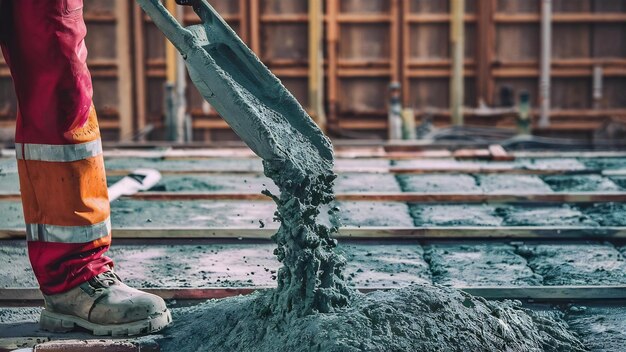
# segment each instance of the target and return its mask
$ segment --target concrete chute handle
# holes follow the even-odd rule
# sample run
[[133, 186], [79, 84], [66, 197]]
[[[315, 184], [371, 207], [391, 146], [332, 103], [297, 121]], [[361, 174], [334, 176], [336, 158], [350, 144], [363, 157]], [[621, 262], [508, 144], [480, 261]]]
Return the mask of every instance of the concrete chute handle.
[[179, 51], [183, 54], [191, 50], [194, 38], [191, 32], [183, 27], [171, 14], [163, 5], [160, 0], [137, 0], [137, 2], [140, 6], [153, 20], [156, 25], [165, 35]]

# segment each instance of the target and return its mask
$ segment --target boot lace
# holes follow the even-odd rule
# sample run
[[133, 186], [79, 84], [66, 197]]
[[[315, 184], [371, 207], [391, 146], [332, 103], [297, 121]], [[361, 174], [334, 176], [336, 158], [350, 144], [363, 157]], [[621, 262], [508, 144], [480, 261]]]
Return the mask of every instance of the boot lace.
[[89, 280], [89, 284], [93, 287], [97, 289], [98, 288], [104, 288], [109, 287], [115, 284], [119, 281], [119, 279], [116, 274], [111, 271], [107, 271]]

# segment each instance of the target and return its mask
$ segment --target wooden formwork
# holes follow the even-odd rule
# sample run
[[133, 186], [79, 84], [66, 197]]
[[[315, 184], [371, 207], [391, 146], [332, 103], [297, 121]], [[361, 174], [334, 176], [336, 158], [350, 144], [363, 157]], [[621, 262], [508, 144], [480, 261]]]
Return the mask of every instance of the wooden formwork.
[[308, 55], [308, 0], [249, 0], [250, 18], [250, 45], [253, 50], [261, 59], [284, 84], [303, 106], [308, 107], [308, 98], [307, 91], [309, 62]]
[[329, 124], [341, 130], [357, 130], [370, 129], [381, 117], [387, 115], [388, 86], [391, 81], [400, 81], [400, 58], [399, 54], [400, 40], [399, 24], [400, 16], [400, 0], [346, 0], [342, 1], [326, 0], [327, 30], [327, 55], [329, 68], [327, 101], [329, 112]]
[[[86, 43], [89, 52], [88, 63], [94, 83], [94, 102], [97, 108], [103, 138], [110, 140], [117, 140], [133, 133], [133, 109], [132, 92], [134, 88], [132, 78], [132, 42], [127, 34], [131, 32], [130, 3], [126, 0], [84, 0], [84, 17], [88, 31]], [[17, 103], [9, 70], [4, 60], [0, 57], [0, 127], [13, 128], [17, 109]]]
[[[625, 117], [626, 97], [623, 93], [626, 78], [626, 1], [576, 0], [578, 1], [554, 0], [552, 22], [553, 32], [551, 70], [552, 82], [551, 92], [552, 100], [552, 130], [590, 130], [600, 127], [605, 117]], [[495, 10], [492, 21], [495, 28], [494, 56], [490, 64], [494, 92], [486, 98], [488, 103], [499, 104], [497, 92], [502, 86], [511, 86], [515, 91], [525, 90], [530, 93], [532, 106], [537, 106], [540, 51], [540, 1], [509, 1], [499, 0], [494, 2]], [[593, 66], [602, 68], [602, 94], [594, 104], [593, 95]]]
[[[403, 102], [405, 106], [414, 108], [417, 112], [418, 117], [427, 114], [434, 114], [436, 125], [449, 124], [450, 81], [452, 74], [452, 65], [450, 45], [450, 29], [451, 25], [450, 0], [421, 1], [417, 0], [402, 0], [404, 14], [402, 21]], [[481, 92], [476, 89], [477, 76], [476, 69], [478, 60], [477, 56], [476, 39], [481, 38], [477, 34], [478, 9], [485, 10], [482, 0], [479, 9], [476, 0], [468, 0], [466, 4], [464, 20], [465, 29], [464, 88], [464, 106], [474, 106]]]
[[[136, 3], [133, 7], [135, 23], [133, 33], [135, 40], [135, 53], [134, 57], [137, 86], [135, 91], [137, 104], [136, 121], [136, 127], [139, 132], [149, 124], [156, 128], [151, 137], [157, 139], [164, 139], [164, 119], [163, 115], [164, 97], [167, 72], [166, 55], [166, 40], [147, 15], [146, 16]], [[230, 131], [228, 125], [222, 120], [211, 106], [206, 102], [190, 81], [187, 86], [187, 95], [188, 111], [192, 117], [194, 133], [194, 139], [208, 140], [212, 138], [210, 131]], [[248, 41], [248, 5], [246, 0], [217, 0], [210, 2], [244, 41]], [[185, 25], [199, 24], [199, 19], [190, 8], [185, 8], [183, 16], [179, 19]]]
[[[331, 132], [368, 132], [355, 136], [384, 135], [387, 127], [387, 86], [392, 81], [401, 81], [404, 105], [415, 109], [417, 124], [430, 115], [437, 126], [450, 124], [449, 100], [451, 69], [450, 46], [450, 0], [323, 0], [324, 44], [323, 70], [325, 78], [324, 103]], [[610, 118], [626, 119], [626, 0], [553, 0], [551, 77], [552, 83], [551, 126], [546, 129], [534, 128], [537, 133], [589, 134]], [[85, 0], [85, 17], [88, 29], [89, 64], [94, 80], [94, 98], [105, 140], [127, 140], [148, 125], [156, 127], [149, 138], [158, 140], [164, 137], [163, 97], [167, 69], [164, 37], [131, 0]], [[464, 81], [465, 87], [466, 123], [513, 128], [516, 119], [512, 111], [490, 114], [474, 109], [482, 101], [491, 106], [502, 106], [501, 90], [508, 86], [516, 96], [523, 91], [529, 92], [533, 108], [538, 107], [541, 46], [540, 41], [541, 0], [466, 0]], [[225, 18], [306, 108], [309, 104], [310, 74], [308, 46], [309, 12], [308, 0], [216, 0], [210, 2]], [[188, 111], [193, 116], [194, 140], [219, 140], [236, 138], [227, 125], [200, 96], [192, 85], [188, 84]], [[8, 68], [0, 62], [0, 127], [13, 127], [17, 107]], [[197, 18], [188, 7], [182, 19], [185, 24], [197, 23]], [[534, 108], [531, 113], [536, 121], [539, 112]]]

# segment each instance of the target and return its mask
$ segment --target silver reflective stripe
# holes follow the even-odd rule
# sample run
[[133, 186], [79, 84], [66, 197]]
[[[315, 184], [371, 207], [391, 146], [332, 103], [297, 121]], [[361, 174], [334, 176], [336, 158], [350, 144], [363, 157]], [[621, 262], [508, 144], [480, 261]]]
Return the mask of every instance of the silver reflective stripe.
[[16, 158], [19, 159], [17, 160], [23, 159], [23, 148], [22, 150], [23, 144], [19, 143], [15, 143]]
[[82, 160], [102, 154], [102, 144], [100, 139], [80, 144], [59, 145], [16, 143], [15, 146], [17, 159], [24, 160], [30, 160], [54, 162], [69, 162]]
[[111, 230], [111, 222], [109, 217], [104, 221], [96, 224], [85, 226], [61, 226], [42, 224], [26, 224], [27, 234], [27, 240], [30, 241], [55, 242], [60, 243], [87, 243], [107, 236]]

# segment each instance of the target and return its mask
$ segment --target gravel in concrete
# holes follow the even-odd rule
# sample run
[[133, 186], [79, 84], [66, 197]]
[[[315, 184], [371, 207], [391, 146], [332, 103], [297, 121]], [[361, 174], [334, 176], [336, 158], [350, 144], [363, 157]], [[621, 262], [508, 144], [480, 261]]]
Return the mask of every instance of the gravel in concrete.
[[515, 247], [502, 243], [471, 243], [438, 243], [430, 244], [425, 247], [425, 259], [429, 263], [433, 278], [433, 282], [448, 286], [530, 286], [541, 285], [542, 277], [534, 273], [527, 265], [526, 260], [515, 252]]
[[539, 193], [552, 193], [552, 189], [537, 176], [531, 175], [520, 175], [498, 174], [491, 175], [478, 175], [476, 178], [482, 192], [487, 193]]
[[590, 192], [613, 191], [619, 191], [622, 189], [610, 179], [599, 175], [549, 175], [542, 178], [555, 192]]
[[620, 352], [624, 351], [626, 344], [626, 307], [612, 306], [573, 306], [566, 311], [565, 319], [571, 330], [575, 332], [591, 352]]
[[351, 285], [363, 287], [394, 287], [405, 286], [415, 283], [431, 283], [430, 273], [428, 264], [424, 260], [422, 247], [417, 243], [404, 243], [400, 244], [372, 242], [357, 244], [341, 244], [339, 248], [340, 253], [346, 258], [348, 263], [345, 273], [346, 278]]
[[397, 177], [403, 191], [408, 192], [439, 193], [475, 193], [480, 192], [480, 188], [476, 184], [474, 177], [462, 174], [455, 175], [441, 174], [428, 174], [406, 175], [400, 174]]
[[517, 253], [525, 257], [533, 271], [542, 276], [544, 285], [611, 285], [626, 284], [626, 262], [618, 250], [612, 244], [604, 243], [533, 244], [529, 244], [518, 246]]
[[491, 205], [471, 204], [445, 205], [441, 204], [420, 204], [410, 203], [411, 214], [415, 222], [415, 226], [498, 226], [502, 225], [502, 219], [495, 214], [496, 207]]

